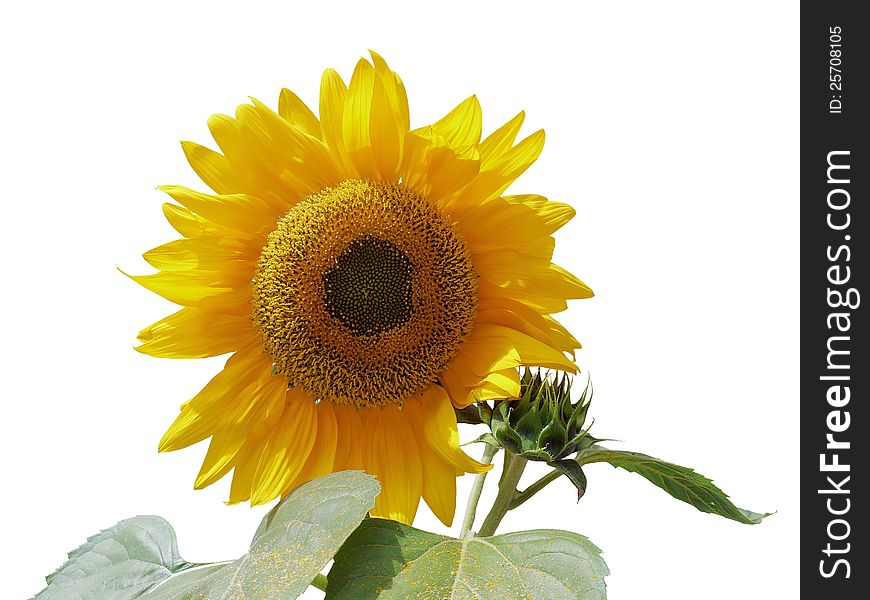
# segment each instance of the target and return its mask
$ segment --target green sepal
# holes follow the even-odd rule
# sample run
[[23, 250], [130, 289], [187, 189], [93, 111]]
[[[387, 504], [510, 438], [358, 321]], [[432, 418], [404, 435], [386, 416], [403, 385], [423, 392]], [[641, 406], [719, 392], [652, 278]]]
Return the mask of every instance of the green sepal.
[[457, 423], [472, 424], [481, 424], [485, 422], [481, 417], [480, 412], [478, 409], [478, 405], [473, 404], [460, 409], [454, 407]]
[[548, 463], [553, 459], [546, 451], [542, 450], [527, 450], [520, 453], [518, 455], [528, 460], [548, 462]]
[[523, 452], [522, 441], [518, 435], [509, 427], [502, 427], [493, 430], [493, 434], [501, 446], [513, 454], [519, 454]]
[[548, 463], [557, 469], [570, 480], [577, 490], [577, 502], [584, 495], [587, 488], [587, 479], [580, 465], [574, 460], [559, 460]]
[[539, 434], [542, 429], [543, 425], [540, 414], [535, 410], [530, 410], [522, 415], [513, 427], [513, 429], [523, 441], [522, 445], [524, 450], [536, 449]]
[[485, 443], [496, 448], [502, 448], [501, 444], [498, 441], [492, 433], [487, 432], [472, 440], [468, 442], [461, 444], [461, 446], [464, 446], [477, 443]]
[[482, 401], [476, 404], [478, 411], [478, 415], [482, 423], [489, 425], [492, 417], [493, 411], [488, 402]]
[[589, 434], [589, 428], [581, 431], [565, 445], [565, 450], [561, 455], [554, 457], [558, 459], [562, 459], [570, 455], [590, 447], [597, 442], [601, 441]]
[[494, 429], [501, 426], [509, 425], [510, 405], [508, 401], [497, 401], [494, 406], [490, 416], [490, 427]]
[[570, 418], [568, 422], [567, 428], [569, 431], [573, 428], [581, 428], [585, 422], [592, 399], [592, 394], [591, 379], [590, 379], [580, 398], [574, 407]]
[[566, 444], [568, 432], [559, 418], [551, 418], [545, 427], [542, 429], [538, 439], [538, 447], [542, 449], [549, 455], [551, 459], [559, 456], [566, 448]]

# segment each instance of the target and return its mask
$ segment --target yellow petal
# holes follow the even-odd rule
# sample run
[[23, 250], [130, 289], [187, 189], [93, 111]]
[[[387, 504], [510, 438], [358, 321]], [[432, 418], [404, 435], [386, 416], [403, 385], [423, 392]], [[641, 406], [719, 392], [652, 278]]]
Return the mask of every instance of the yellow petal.
[[481, 386], [498, 394], [495, 398], [517, 398], [521, 390], [519, 372], [516, 368], [511, 368], [489, 373], [481, 383]]
[[460, 151], [443, 146], [431, 146], [426, 159], [427, 194], [431, 201], [444, 205], [445, 200], [475, 178], [479, 171], [479, 156], [477, 150], [474, 146], [469, 146]]
[[137, 337], [143, 344], [135, 348], [140, 352], [156, 357], [171, 358], [203, 358], [232, 352], [249, 343], [257, 337], [248, 317], [206, 313], [197, 309], [185, 308], [141, 330]]
[[335, 405], [334, 410], [337, 421], [337, 434], [335, 460], [335, 470], [358, 470], [363, 469], [360, 440], [363, 436], [363, 429], [358, 409], [353, 406]]
[[351, 78], [344, 107], [343, 122], [343, 136], [344, 144], [351, 162], [359, 176], [363, 178], [376, 178], [378, 174], [372, 153], [370, 132], [371, 128], [370, 122], [375, 75], [373, 66], [365, 60], [360, 59]]
[[528, 280], [532, 272], [545, 271], [549, 268], [550, 262], [555, 245], [553, 238], [549, 236], [523, 248], [506, 248], [492, 249], [485, 252], [473, 251], [472, 255], [475, 268], [481, 278], [487, 279], [500, 284], [504, 282], [515, 280], [519, 281]]
[[510, 298], [543, 313], [554, 313], [564, 310], [567, 306], [566, 299], [582, 299], [594, 296], [592, 290], [584, 283], [557, 265], [550, 264], [543, 268], [536, 267], [523, 272], [488, 268], [486, 272], [482, 272], [479, 284], [478, 297], [481, 307], [494, 299]]
[[198, 442], [212, 435], [216, 430], [224, 410], [252, 380], [271, 375], [271, 361], [260, 352], [248, 350], [238, 352], [228, 359], [224, 368], [197, 394], [181, 407], [181, 413], [169, 428], [160, 441], [158, 450], [162, 452], [177, 450]]
[[218, 430], [233, 432], [238, 435], [249, 436], [265, 435], [276, 427], [285, 409], [288, 385], [288, 380], [283, 374], [270, 374], [264, 377], [259, 377], [238, 393], [235, 399], [227, 405], [217, 426]]
[[375, 77], [371, 109], [370, 136], [375, 162], [381, 178], [387, 181], [394, 181], [398, 179], [398, 170], [402, 155], [402, 148], [405, 136], [409, 130], [409, 112], [406, 93], [403, 84], [397, 75], [391, 71], [382, 57], [374, 51], [370, 51], [375, 69]]
[[220, 274], [213, 272], [196, 272], [196, 276], [192, 271], [176, 272], [171, 271], [141, 276], [130, 275], [122, 271], [120, 271], [144, 287], [172, 302], [184, 306], [201, 306], [204, 300], [211, 298], [218, 298], [233, 291], [226, 283], [221, 281]]
[[497, 299], [509, 298], [519, 302], [540, 313], [546, 314], [555, 313], [566, 310], [568, 302], [564, 296], [544, 296], [530, 288], [527, 281], [515, 282], [507, 282], [501, 285], [482, 279], [479, 281], [478, 298], [481, 305]]
[[218, 194], [229, 194], [242, 193], [245, 187], [243, 182], [237, 175], [226, 157], [208, 148], [193, 142], [182, 141], [182, 148], [189, 163], [202, 181]]
[[471, 473], [482, 473], [488, 471], [493, 466], [480, 463], [468, 456], [460, 447], [457, 423], [455, 413], [448, 394], [441, 386], [433, 384], [420, 397], [406, 401], [405, 405], [413, 419], [422, 430], [426, 444], [444, 460], [460, 470]]
[[315, 408], [317, 425], [316, 440], [306, 463], [292, 484], [281, 494], [285, 495], [297, 487], [316, 478], [329, 474], [335, 470], [335, 458], [337, 453], [338, 431], [338, 425], [333, 404], [327, 401], [318, 403]]
[[251, 505], [257, 505], [267, 503], [284, 493], [299, 473], [307, 460], [314, 444], [317, 428], [317, 418], [314, 401], [308, 394], [297, 388], [291, 388], [287, 393], [287, 406], [284, 410], [281, 418], [267, 438], [254, 478], [252, 488]]
[[481, 170], [480, 174], [463, 190], [461, 202], [477, 202], [498, 196], [532, 164], [538, 157], [543, 149], [545, 137], [543, 130], [539, 130], [528, 137], [493, 161], [487, 170]]
[[[478, 99], [472, 95], [431, 126], [431, 133], [445, 139], [448, 145], [454, 148], [459, 148], [471, 145], [477, 145], [480, 140], [482, 124], [482, 112]], [[424, 129], [417, 129], [414, 133], [422, 133]]]
[[321, 132], [320, 124], [317, 118], [304, 102], [294, 93], [290, 89], [283, 88], [279, 96], [279, 115], [295, 127], [314, 137], [320, 138]]
[[218, 270], [225, 269], [234, 270], [244, 266], [249, 278], [253, 270], [259, 255], [234, 238], [225, 237], [212, 237], [182, 238], [159, 246], [144, 253], [143, 257], [150, 265], [160, 270]]
[[495, 383], [491, 380], [495, 374], [490, 374], [484, 381], [470, 389], [471, 403], [494, 400], [517, 398], [520, 392], [519, 389], [511, 391], [502, 386]]
[[[463, 408], [475, 402], [470, 392], [470, 387], [465, 385], [465, 381], [468, 377], [463, 378], [463, 374], [471, 372], [461, 367], [455, 358], [450, 364], [439, 376], [439, 382], [446, 391], [452, 404], [457, 408]], [[471, 379], [478, 380], [480, 377], [475, 374], [471, 374]]]
[[522, 332], [546, 344], [565, 352], [570, 352], [581, 347], [579, 343], [564, 327], [549, 316], [542, 315], [533, 309], [521, 303], [509, 298], [489, 300], [479, 306], [477, 317], [478, 322], [505, 326]]
[[584, 282], [558, 265], [550, 264], [546, 270], [542, 271], [537, 270], [530, 273], [526, 279], [529, 288], [533, 290], [537, 289], [541, 295], [545, 296], [581, 299], [593, 297], [594, 293]]
[[410, 119], [408, 102], [405, 88], [398, 74], [390, 70], [384, 59], [374, 51], [370, 50], [371, 55], [375, 69], [376, 75], [383, 79], [390, 103], [398, 117], [399, 125], [403, 132], [407, 132], [410, 127]]
[[533, 209], [543, 224], [544, 230], [548, 235], [554, 233], [576, 215], [575, 209], [569, 205], [559, 202], [552, 201], [542, 196], [531, 194], [519, 195], [505, 196], [503, 199], [510, 203], [525, 206]]
[[400, 521], [408, 524], [412, 523], [417, 510], [422, 493], [422, 469], [416, 438], [407, 421], [407, 416], [403, 416], [398, 408], [393, 405], [368, 410], [364, 428], [368, 437], [364, 440], [363, 457], [366, 471], [377, 477], [382, 489], [371, 512], [372, 516]]
[[327, 145], [347, 177], [356, 176], [356, 172], [350, 163], [344, 143], [343, 130], [344, 113], [347, 94], [347, 87], [337, 72], [328, 68], [323, 74], [321, 82], [319, 107], [321, 130], [321, 138]]
[[208, 127], [223, 154], [239, 178], [243, 180], [245, 188], [251, 194], [260, 198], [267, 203], [279, 214], [286, 212], [288, 198], [292, 200], [297, 193], [264, 165], [262, 156], [250, 142], [251, 133], [244, 131], [239, 121], [227, 115], [217, 114], [209, 118]]
[[576, 368], [572, 361], [565, 357], [563, 353], [525, 334], [510, 328], [482, 323], [477, 323], [469, 339], [462, 347], [462, 353], [470, 370], [479, 375], [485, 376], [493, 372], [525, 365], [530, 366], [538, 366], [568, 371], [572, 373], [576, 372]]
[[194, 489], [201, 489], [210, 485], [224, 476], [232, 469], [234, 462], [244, 443], [244, 437], [229, 432], [214, 434], [211, 441], [203, 464], [194, 484]]
[[451, 364], [439, 377], [439, 381], [447, 391], [451, 402], [457, 408], [463, 408], [476, 402], [495, 399], [518, 398], [520, 391], [519, 372], [513, 367], [492, 372], [482, 376], [471, 371], [462, 363], [463, 357], [458, 354], [456, 358]]
[[408, 131], [403, 144], [403, 159], [400, 168], [400, 174], [403, 184], [423, 194], [429, 191], [426, 179], [426, 158], [428, 150], [432, 143], [429, 138]]
[[477, 205], [464, 205], [462, 212], [455, 210], [451, 211], [469, 245], [471, 252], [475, 254], [501, 249], [507, 249], [546, 257], [547, 262], [552, 254], [553, 241], [552, 234], [576, 213], [569, 205], [548, 201], [540, 196], [521, 196], [506, 198], [496, 198]]
[[512, 119], [500, 127], [480, 143], [481, 165], [481, 170], [487, 170], [507, 151], [511, 149], [525, 117], [525, 113], [522, 111]]
[[205, 234], [207, 231], [204, 220], [196, 215], [188, 209], [171, 203], [164, 203], [162, 207], [164, 215], [167, 220], [174, 229], [182, 235], [188, 237], [192, 237]]
[[320, 140], [291, 125], [261, 102], [252, 99], [253, 105], [242, 105], [237, 108], [236, 114], [239, 125], [246, 137], [246, 151], [291, 192], [285, 199], [286, 209], [302, 198], [338, 182], [341, 178], [332, 157], [327, 148]]
[[399, 172], [405, 185], [444, 207], [446, 206], [446, 199], [476, 177], [479, 169], [479, 158], [476, 148], [472, 146], [459, 150], [447, 146], [443, 142], [415, 132], [408, 132], [405, 136], [402, 161]]
[[422, 496], [432, 511], [446, 527], [450, 527], [453, 521], [456, 505], [456, 467], [446, 462], [426, 444], [422, 444], [420, 450], [423, 473], [422, 482]]
[[402, 152], [402, 145], [406, 131], [402, 129], [390, 90], [388, 86], [393, 84], [392, 80], [387, 82], [383, 76], [379, 75], [374, 78], [374, 85], [371, 103], [371, 113], [369, 121], [371, 146], [371, 151], [379, 178], [385, 181], [394, 181], [398, 179], [398, 170]]
[[242, 194], [224, 195], [215, 195], [202, 193], [182, 186], [160, 186], [159, 189], [199, 216], [223, 227], [231, 229], [245, 235], [250, 235], [265, 230], [273, 229], [278, 216], [272, 208], [257, 197]]
[[254, 476], [265, 445], [265, 437], [249, 439], [235, 460], [228, 504], [237, 504], [241, 502], [248, 501], [251, 497]]

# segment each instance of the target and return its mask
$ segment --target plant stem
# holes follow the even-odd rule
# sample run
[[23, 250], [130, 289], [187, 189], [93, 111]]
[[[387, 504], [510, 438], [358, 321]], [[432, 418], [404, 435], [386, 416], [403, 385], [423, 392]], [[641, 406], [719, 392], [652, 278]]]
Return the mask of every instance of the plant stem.
[[510, 509], [514, 498], [517, 493], [516, 489], [528, 460], [505, 451], [502, 476], [499, 482], [499, 491], [491, 509], [484, 521], [479, 532], [480, 536], [492, 536], [503, 518]]
[[316, 587], [322, 591], [326, 592], [327, 586], [328, 581], [326, 576], [319, 572], [311, 582], [310, 585]]
[[[476, 515], [476, 511], [487, 474], [487, 472], [476, 475], [469, 497], [465, 514], [460, 532], [460, 538], [463, 538], [472, 528]], [[499, 449], [489, 444], [484, 444], [485, 448], [480, 462], [484, 464], [489, 464]]]
[[512, 510], [519, 506], [546, 487], [558, 479], [562, 474], [558, 469], [554, 469], [533, 483], [521, 492], [517, 492], [513, 500], [507, 510]]
[[546, 475], [545, 475], [521, 492], [517, 492], [512, 501], [509, 507], [509, 510], [516, 508], [528, 500], [534, 495], [545, 487], [550, 483], [554, 481], [560, 477], [562, 473], [555, 469]]

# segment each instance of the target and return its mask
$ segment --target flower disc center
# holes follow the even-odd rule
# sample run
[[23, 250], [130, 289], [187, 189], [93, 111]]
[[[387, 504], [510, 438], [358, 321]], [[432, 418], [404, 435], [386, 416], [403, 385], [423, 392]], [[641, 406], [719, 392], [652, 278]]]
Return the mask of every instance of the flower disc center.
[[407, 322], [411, 318], [413, 298], [412, 264], [409, 258], [401, 249], [391, 242], [370, 235], [351, 242], [337, 260], [336, 265], [323, 274], [324, 299], [327, 312], [338, 320], [355, 335], [370, 336], [388, 331]]
[[276, 370], [317, 399], [362, 407], [402, 403], [404, 399], [420, 393], [437, 380], [471, 330], [476, 316], [478, 297], [478, 279], [466, 243], [452, 223], [428, 199], [401, 184], [375, 181], [347, 180], [301, 200], [281, 218], [266, 240], [253, 280], [252, 318]]

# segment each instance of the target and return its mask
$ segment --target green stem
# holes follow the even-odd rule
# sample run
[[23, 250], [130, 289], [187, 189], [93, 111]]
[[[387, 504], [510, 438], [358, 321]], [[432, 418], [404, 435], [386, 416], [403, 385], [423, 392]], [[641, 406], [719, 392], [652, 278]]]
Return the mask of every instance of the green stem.
[[545, 475], [522, 491], [517, 493], [514, 497], [509, 507], [509, 511], [521, 505], [542, 489], [557, 479], [563, 474], [556, 469]]
[[315, 587], [319, 589], [324, 592], [326, 592], [327, 586], [328, 581], [326, 576], [319, 572], [311, 582], [310, 585]]
[[[475, 520], [477, 507], [487, 474], [486, 472], [476, 475], [470, 494], [460, 532], [460, 538], [464, 537], [471, 529]], [[489, 464], [498, 450], [495, 446], [485, 443], [483, 455], [480, 462], [484, 464]]]
[[505, 451], [502, 476], [499, 482], [499, 491], [491, 509], [484, 521], [479, 532], [480, 536], [490, 536], [494, 534], [499, 524], [511, 507], [514, 498], [517, 493], [516, 489], [528, 460]]

